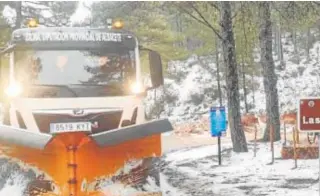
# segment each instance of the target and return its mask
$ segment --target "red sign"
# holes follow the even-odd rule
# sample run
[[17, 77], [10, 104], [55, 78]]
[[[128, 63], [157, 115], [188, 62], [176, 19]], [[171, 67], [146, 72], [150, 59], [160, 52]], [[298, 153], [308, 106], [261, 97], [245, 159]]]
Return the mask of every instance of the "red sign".
[[320, 98], [302, 98], [299, 100], [298, 115], [298, 127], [300, 131], [307, 132], [320, 132]]

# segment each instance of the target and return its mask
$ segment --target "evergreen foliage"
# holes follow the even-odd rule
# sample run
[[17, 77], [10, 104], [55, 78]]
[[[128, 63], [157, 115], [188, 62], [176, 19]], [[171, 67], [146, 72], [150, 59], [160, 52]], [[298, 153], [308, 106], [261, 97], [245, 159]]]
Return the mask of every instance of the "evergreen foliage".
[[69, 1], [3, 1], [1, 7], [8, 6], [16, 11], [16, 16], [14, 20], [14, 24], [10, 24], [14, 27], [18, 26], [25, 27], [26, 25], [26, 20], [32, 18], [36, 18], [40, 21], [42, 21], [42, 24], [46, 26], [59, 26], [68, 24], [70, 21], [70, 16], [74, 13], [77, 6], [77, 2]]
[[[189, 54], [186, 50], [174, 44], [185, 38], [172, 30], [172, 26], [169, 22], [172, 15], [167, 13], [163, 8], [163, 2], [97, 2], [92, 5], [94, 26], [105, 26], [108, 18], [124, 20], [124, 29], [133, 32], [138, 38], [140, 45], [150, 49], [155, 50], [161, 54], [164, 66], [166, 66], [168, 61], [173, 60], [185, 59]], [[142, 59], [143, 71], [148, 71], [147, 53], [142, 52]]]

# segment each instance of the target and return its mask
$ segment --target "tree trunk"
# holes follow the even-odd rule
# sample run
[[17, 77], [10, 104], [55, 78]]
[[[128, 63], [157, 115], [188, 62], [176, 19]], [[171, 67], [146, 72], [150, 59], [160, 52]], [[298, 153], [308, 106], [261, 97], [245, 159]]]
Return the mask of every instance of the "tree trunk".
[[255, 93], [254, 78], [254, 74], [253, 70], [251, 74], [252, 84], [252, 100], [254, 108], [256, 107], [255, 98]]
[[[300, 55], [298, 53], [297, 40], [297, 36], [296, 29], [297, 28], [293, 27], [293, 39], [294, 49], [294, 53], [296, 58], [297, 64], [300, 64]], [[293, 9], [292, 7], [293, 11], [293, 18], [295, 21], [295, 4], [293, 4]]]
[[260, 33], [259, 37], [261, 50], [261, 60], [262, 70], [264, 82], [264, 86], [266, 97], [267, 124], [263, 140], [268, 141], [270, 140], [269, 135], [270, 127], [272, 124], [275, 135], [274, 141], [280, 140], [280, 130], [279, 109], [279, 105], [277, 87], [277, 77], [275, 73], [275, 67], [272, 55], [272, 31], [270, 11], [270, 2], [259, 2], [260, 24]]
[[281, 37], [280, 24], [277, 24], [276, 29], [277, 35], [276, 40], [277, 38], [277, 58], [278, 56], [277, 60], [281, 61]]
[[226, 78], [228, 114], [228, 121], [231, 133], [231, 137], [233, 145], [233, 152], [248, 152], [247, 144], [246, 139], [241, 123], [239, 92], [239, 88], [237, 66], [235, 48], [235, 44], [232, 26], [231, 9], [230, 2], [224, 1], [221, 4], [221, 25], [222, 43], [224, 62], [226, 70]]
[[[177, 14], [175, 18], [176, 22], [175, 20], [176, 24], [176, 31], [177, 31], [179, 36], [181, 35], [183, 31], [182, 29], [182, 25], [181, 22], [182, 24], [181, 15], [179, 14]], [[183, 41], [179, 41], [178, 44], [179, 47], [183, 47]]]
[[22, 1], [17, 1], [16, 4], [16, 18], [15, 25], [14, 29], [17, 29], [21, 27], [22, 21]]
[[220, 107], [223, 105], [222, 100], [222, 91], [220, 81], [221, 81], [220, 76], [220, 70], [219, 55], [219, 48], [220, 46], [219, 41], [220, 41], [218, 37], [216, 39], [216, 51], [215, 55], [216, 55], [215, 61], [216, 59], [217, 75], [217, 82], [219, 97], [219, 101]]
[[274, 36], [274, 46], [275, 54], [277, 54], [277, 58], [279, 59], [278, 52], [278, 32], [277, 28], [278, 30], [277, 24], [274, 24], [272, 28], [273, 28]]
[[246, 84], [245, 73], [245, 69], [244, 62], [242, 59], [242, 65], [241, 63], [242, 68], [241, 66], [242, 80], [243, 88], [244, 96], [245, 112], [248, 113], [249, 111], [247, 100], [247, 93]]
[[279, 54], [280, 66], [283, 71], [285, 68], [285, 63], [283, 59], [283, 52], [282, 37], [281, 28], [281, 24], [279, 24], [279, 30], [278, 28], [279, 34], [278, 33], [279, 38], [278, 36], [279, 50]]
[[307, 28], [307, 35], [306, 44], [306, 48], [307, 62], [311, 61], [310, 60], [310, 53], [309, 55], [310, 51], [309, 53], [310, 46], [309, 48], [310, 42], [310, 28]]
[[297, 39], [296, 29], [293, 29], [293, 40], [294, 48], [294, 52], [297, 62], [298, 65], [300, 62], [300, 55], [298, 54]]
[[319, 63], [320, 61], [320, 56], [319, 51], [320, 53], [319, 47], [318, 45], [317, 50], [317, 63]]

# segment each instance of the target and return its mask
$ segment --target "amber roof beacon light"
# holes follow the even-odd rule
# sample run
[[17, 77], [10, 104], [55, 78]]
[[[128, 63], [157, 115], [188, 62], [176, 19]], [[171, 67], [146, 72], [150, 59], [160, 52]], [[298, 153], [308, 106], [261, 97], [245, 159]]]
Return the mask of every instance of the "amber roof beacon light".
[[118, 29], [122, 29], [124, 25], [122, 21], [120, 20], [115, 20], [117, 21], [114, 21], [112, 26], [114, 27], [112, 28]]
[[38, 23], [36, 19], [30, 19], [28, 22], [28, 26], [29, 28], [33, 28], [38, 26]]

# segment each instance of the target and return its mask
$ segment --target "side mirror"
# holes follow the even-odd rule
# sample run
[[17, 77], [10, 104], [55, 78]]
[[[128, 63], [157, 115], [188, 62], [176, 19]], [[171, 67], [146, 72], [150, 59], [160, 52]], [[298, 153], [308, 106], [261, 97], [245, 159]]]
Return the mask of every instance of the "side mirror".
[[156, 88], [164, 84], [163, 72], [162, 67], [161, 56], [157, 52], [150, 50], [149, 51], [149, 61], [150, 71], [152, 86], [152, 88]]

